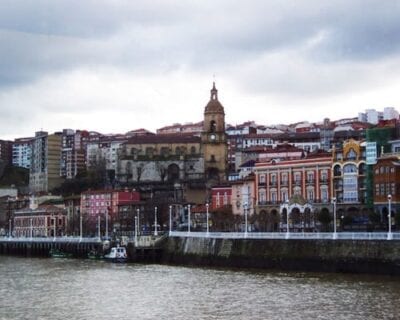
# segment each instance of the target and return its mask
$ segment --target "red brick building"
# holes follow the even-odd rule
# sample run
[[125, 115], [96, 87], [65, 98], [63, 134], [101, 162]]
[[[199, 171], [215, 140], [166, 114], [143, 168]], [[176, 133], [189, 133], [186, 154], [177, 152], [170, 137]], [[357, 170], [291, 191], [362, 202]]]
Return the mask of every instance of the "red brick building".
[[24, 209], [15, 211], [14, 215], [13, 232], [16, 237], [45, 237], [64, 236], [67, 232], [67, 217], [65, 209], [60, 208], [52, 205], [41, 205], [36, 208], [31, 206]]

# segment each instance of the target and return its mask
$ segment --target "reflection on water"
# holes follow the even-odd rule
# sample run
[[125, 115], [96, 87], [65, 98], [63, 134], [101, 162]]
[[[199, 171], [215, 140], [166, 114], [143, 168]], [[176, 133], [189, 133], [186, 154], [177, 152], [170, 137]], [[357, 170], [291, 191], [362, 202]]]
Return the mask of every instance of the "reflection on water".
[[400, 278], [330, 274], [263, 272], [250, 270], [243, 271], [220, 269], [191, 268], [159, 265], [126, 264], [118, 265], [100, 261], [65, 259], [20, 258], [0, 256], [0, 319], [212, 319], [384, 319], [400, 319]]

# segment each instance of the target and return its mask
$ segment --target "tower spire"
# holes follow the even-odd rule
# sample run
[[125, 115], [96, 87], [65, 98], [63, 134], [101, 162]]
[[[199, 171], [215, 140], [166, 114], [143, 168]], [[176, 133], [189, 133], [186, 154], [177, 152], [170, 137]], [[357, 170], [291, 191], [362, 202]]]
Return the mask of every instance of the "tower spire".
[[218, 100], [218, 91], [215, 86], [215, 81], [213, 81], [213, 88], [211, 90], [211, 100]]

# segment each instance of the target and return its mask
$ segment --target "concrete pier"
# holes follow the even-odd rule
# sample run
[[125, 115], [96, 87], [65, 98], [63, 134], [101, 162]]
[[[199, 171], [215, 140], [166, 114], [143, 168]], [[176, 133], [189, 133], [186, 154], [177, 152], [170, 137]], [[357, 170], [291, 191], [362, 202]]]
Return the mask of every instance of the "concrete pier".
[[36, 238], [31, 239], [29, 238], [24, 239], [18, 238], [0, 238], [0, 254], [28, 256], [40, 256], [44, 257], [49, 256], [50, 249], [57, 249], [63, 252], [72, 254], [75, 257], [87, 257], [87, 255], [91, 250], [95, 250], [99, 252], [103, 252], [103, 243], [98, 239], [83, 239], [71, 238], [65, 237], [67, 238], [58, 238], [54, 239], [50, 238], [42, 238], [44, 239]]

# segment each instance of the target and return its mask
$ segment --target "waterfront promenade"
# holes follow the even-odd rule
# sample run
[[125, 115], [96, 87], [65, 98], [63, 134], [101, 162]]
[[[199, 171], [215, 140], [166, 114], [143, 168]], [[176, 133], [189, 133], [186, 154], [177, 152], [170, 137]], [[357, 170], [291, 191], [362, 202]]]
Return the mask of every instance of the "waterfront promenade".
[[[326, 240], [395, 240], [400, 241], [400, 232], [394, 232], [390, 233], [386, 232], [339, 232], [335, 233], [331, 232], [249, 232], [218, 232], [176, 231], [171, 231], [164, 234], [170, 237], [182, 237], [205, 238], [232, 239], [283, 239], [290, 240], [303, 239]], [[27, 243], [31, 242], [36, 243], [101, 243], [102, 239], [98, 237], [41, 237], [8, 237], [0, 237], [0, 242], [18, 242]], [[153, 245], [153, 242], [149, 242], [149, 237], [147, 234], [146, 236], [129, 238], [129, 241], [142, 243], [144, 239], [149, 246]]]
[[[170, 231], [165, 233], [159, 233], [159, 236], [177, 237], [206, 238], [231, 239], [274, 239], [297, 240], [301, 239], [320, 240], [386, 240], [400, 241], [400, 232], [336, 232], [276, 232], [209, 232], [187, 231]], [[41, 243], [101, 243], [102, 239], [98, 237], [72, 237], [67, 236], [61, 237], [7, 237], [0, 237], [0, 242]], [[129, 241], [136, 243], [141, 246], [152, 246], [155, 242], [150, 240], [151, 236], [148, 235], [144, 236], [136, 236], [129, 238]]]
[[338, 233], [330, 232], [276, 232], [203, 232], [173, 231], [169, 232], [169, 237], [183, 237], [206, 238], [231, 239], [289, 239], [294, 240], [298, 239], [331, 240], [400, 240], [400, 233], [396, 232], [336, 232]]

